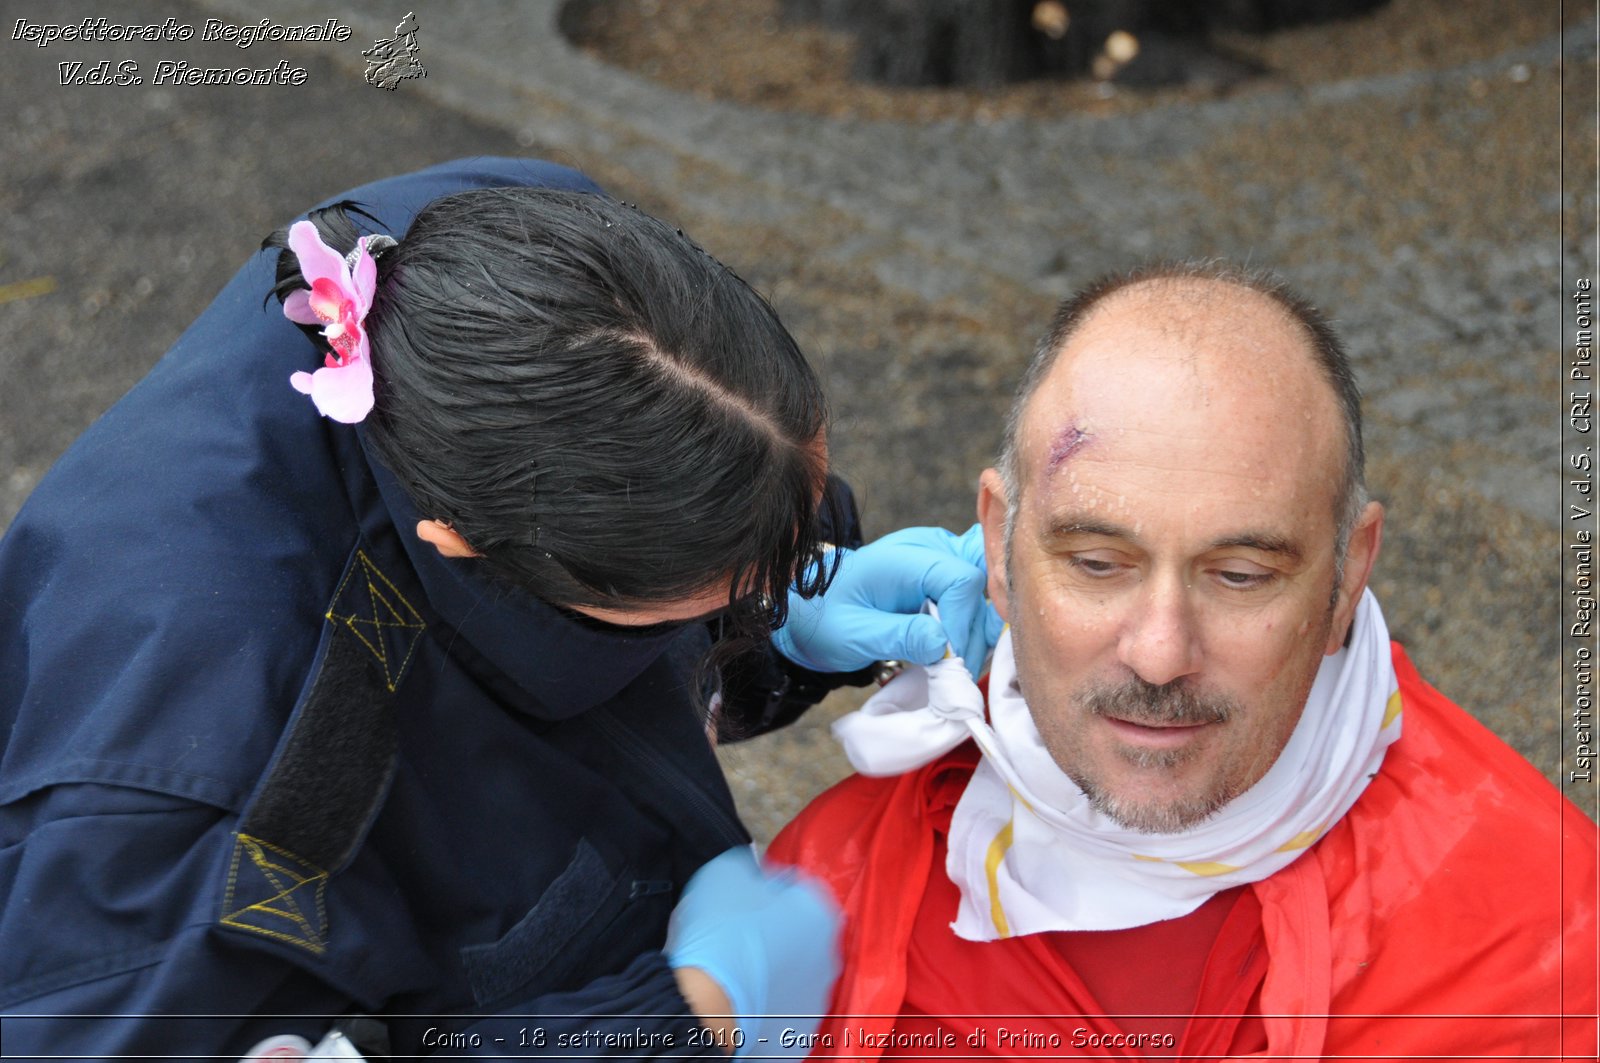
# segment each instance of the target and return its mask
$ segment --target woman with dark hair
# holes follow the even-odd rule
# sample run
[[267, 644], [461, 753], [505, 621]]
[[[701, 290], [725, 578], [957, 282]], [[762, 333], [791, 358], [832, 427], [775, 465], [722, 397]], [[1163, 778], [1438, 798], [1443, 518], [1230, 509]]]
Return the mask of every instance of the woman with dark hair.
[[[973, 543], [935, 532], [902, 533], [852, 553], [861, 540], [848, 490], [827, 476], [826, 404], [817, 379], [767, 303], [676, 230], [608, 198], [574, 171], [529, 161], [474, 159], [367, 186], [272, 238], [146, 378], [87, 432], [40, 484], [0, 548], [0, 995], [9, 1052], [89, 1055], [335, 1051], [406, 1054], [697, 1056], [778, 1049], [778, 1031], [820, 1011], [834, 972], [834, 913], [806, 883], [765, 872], [754, 858], [705, 734], [752, 735], [786, 722], [873, 658], [938, 656], [947, 636], [917, 609], [938, 599], [961, 650], [982, 626]], [[769, 641], [792, 600], [808, 612]], [[832, 580], [826, 614], [812, 600]]]
[[[819, 590], [817, 505], [826, 475], [826, 401], [817, 378], [769, 306], [733, 273], [674, 230], [624, 203], [579, 191], [518, 187], [466, 191], [431, 202], [416, 218], [402, 242], [374, 257], [376, 288], [365, 329], [372, 349], [372, 392], [382, 395], [365, 430], [370, 446], [429, 520], [418, 534], [452, 556], [482, 556], [486, 569], [542, 600], [606, 615], [688, 599], [703, 613], [756, 600], [770, 603], [779, 622], [791, 582]], [[353, 249], [359, 234], [349, 213], [336, 207], [314, 213], [305, 237]], [[280, 256], [278, 293], [286, 297], [309, 286], [292, 253]], [[287, 231], [270, 242], [289, 247]]]

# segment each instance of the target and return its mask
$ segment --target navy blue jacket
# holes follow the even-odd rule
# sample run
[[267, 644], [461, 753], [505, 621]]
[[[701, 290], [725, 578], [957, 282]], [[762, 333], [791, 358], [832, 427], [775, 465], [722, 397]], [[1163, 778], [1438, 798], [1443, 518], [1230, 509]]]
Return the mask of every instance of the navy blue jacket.
[[[443, 1047], [456, 1054], [708, 1055], [659, 949], [682, 883], [710, 856], [747, 840], [693, 704], [688, 674], [708, 638], [703, 628], [637, 637], [588, 629], [535, 600], [489, 585], [469, 562], [445, 560], [409, 532], [420, 515], [364, 447], [361, 431], [323, 419], [287, 376], [320, 365], [320, 351], [269, 302], [275, 253], [252, 258], [144, 381], [93, 426], [40, 484], [0, 544], [0, 993], [6, 1054], [214, 1054], [234, 1058], [268, 1034], [297, 1033], [315, 1043], [341, 1014], [383, 1014], [397, 1056]], [[426, 201], [465, 188], [512, 184], [599, 191], [574, 171], [523, 160], [477, 158], [346, 192], [399, 234]]]

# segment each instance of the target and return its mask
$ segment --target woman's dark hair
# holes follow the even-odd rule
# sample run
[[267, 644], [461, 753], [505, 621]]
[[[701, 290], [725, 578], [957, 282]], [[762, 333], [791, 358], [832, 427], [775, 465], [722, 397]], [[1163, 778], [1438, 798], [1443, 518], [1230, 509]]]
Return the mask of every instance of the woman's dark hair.
[[[818, 495], [824, 485], [827, 406], [818, 379], [766, 300], [678, 231], [626, 204], [600, 196], [544, 189], [505, 188], [459, 192], [428, 204], [399, 243], [379, 256], [377, 290], [367, 323], [375, 380], [375, 407], [365, 423], [369, 441], [424, 514], [448, 522], [499, 576], [551, 604], [625, 608], [693, 596], [732, 579], [731, 601], [760, 601], [769, 623], [781, 623], [789, 584], [819, 592], [827, 574], [811, 563], [819, 550]], [[327, 245], [346, 253], [358, 238], [355, 204], [340, 204], [311, 214]], [[277, 295], [307, 286], [291, 252], [279, 256]], [[286, 247], [282, 231], [267, 246]]]

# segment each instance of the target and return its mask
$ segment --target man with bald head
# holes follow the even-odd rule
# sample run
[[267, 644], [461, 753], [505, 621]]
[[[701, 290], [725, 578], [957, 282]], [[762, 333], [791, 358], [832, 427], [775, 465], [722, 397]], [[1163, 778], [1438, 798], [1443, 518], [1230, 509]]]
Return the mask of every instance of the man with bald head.
[[1365, 496], [1359, 396], [1343, 349], [1321, 315], [1271, 277], [1218, 264], [1161, 265], [1100, 281], [1062, 305], [1018, 388], [999, 465], [982, 474], [978, 501], [992, 602], [1009, 625], [993, 654], [984, 702], [959, 659], [908, 670], [835, 728], [859, 773], [821, 797], [774, 843], [771, 855], [830, 881], [847, 914], [846, 966], [815, 1054], [1055, 1056], [1595, 1056], [1596, 828], [1517, 754], [1424, 682], [1389, 635], [1367, 583], [1380, 547], [1384, 510]]
[[1315, 339], [1289, 306], [1250, 288], [1209, 278], [1148, 279], [1066, 309], [1030, 382], [1032, 395], [1022, 404], [999, 470], [984, 473], [979, 500], [996, 606], [1010, 620], [1022, 686], [1047, 749], [1099, 811], [1135, 830], [1175, 831], [1198, 823], [1262, 777], [1292, 733], [1322, 658], [1342, 646], [1377, 553], [1383, 510], [1362, 497], [1358, 423], [1347, 423], [1333, 379], [1348, 389], [1348, 374], [1313, 355]]

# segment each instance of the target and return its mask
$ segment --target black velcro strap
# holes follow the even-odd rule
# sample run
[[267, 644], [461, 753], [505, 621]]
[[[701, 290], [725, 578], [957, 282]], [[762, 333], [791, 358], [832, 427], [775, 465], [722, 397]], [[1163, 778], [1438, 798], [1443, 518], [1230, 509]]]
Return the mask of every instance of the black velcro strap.
[[348, 862], [387, 790], [397, 746], [392, 697], [361, 644], [351, 633], [335, 629], [313, 687], [277, 749], [271, 769], [251, 801], [239, 828], [241, 834], [268, 841], [331, 873]]
[[398, 743], [394, 698], [426, 626], [417, 610], [364, 549], [356, 549], [328, 611], [326, 644], [315, 678], [280, 741], [270, 767], [245, 810], [238, 833], [263, 840], [328, 873], [341, 869], [354, 855], [385, 798], [395, 766]]

